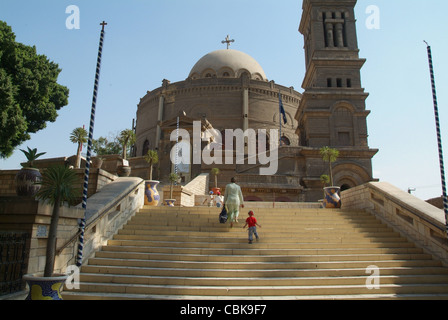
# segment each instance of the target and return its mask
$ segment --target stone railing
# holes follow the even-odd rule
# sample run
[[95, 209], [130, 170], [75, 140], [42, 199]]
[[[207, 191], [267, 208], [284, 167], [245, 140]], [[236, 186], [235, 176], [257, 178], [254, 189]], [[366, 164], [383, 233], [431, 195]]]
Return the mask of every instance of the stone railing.
[[[88, 199], [87, 204], [87, 210], [85, 211], [86, 225], [84, 238], [83, 263], [111, 239], [117, 232], [121, 228], [126, 224], [128, 220], [138, 212], [144, 205], [144, 179], [128, 177], [126, 178], [119, 178], [105, 186], [97, 193]], [[57, 253], [62, 256], [66, 250], [75, 257], [77, 253], [78, 233], [67, 241], [65, 245], [59, 248]]]
[[341, 192], [343, 209], [354, 210], [364, 210], [371, 213], [405, 237], [434, 256], [448, 266], [448, 238], [445, 231], [445, 219], [443, 211], [387, 183], [381, 182], [373, 182]]

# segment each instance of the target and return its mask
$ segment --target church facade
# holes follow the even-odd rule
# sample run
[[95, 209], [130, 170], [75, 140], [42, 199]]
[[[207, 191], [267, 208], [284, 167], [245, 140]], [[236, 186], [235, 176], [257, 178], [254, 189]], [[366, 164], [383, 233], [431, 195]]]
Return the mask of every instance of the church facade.
[[[223, 188], [235, 176], [242, 188], [246, 201], [316, 201], [322, 198], [322, 185], [320, 176], [328, 173], [328, 166], [322, 161], [319, 151], [324, 145], [340, 150], [340, 156], [333, 166], [335, 184], [347, 189], [373, 180], [371, 160], [378, 150], [369, 148], [368, 140], [366, 100], [368, 95], [361, 86], [361, 68], [366, 61], [358, 56], [358, 50], [354, 9], [357, 1], [315, 0], [304, 0], [302, 18], [299, 29], [305, 40], [306, 72], [303, 83], [303, 93], [268, 79], [263, 69], [255, 59], [244, 53], [228, 48], [232, 40], [226, 39], [227, 49], [214, 51], [204, 56], [195, 64], [186, 80], [174, 83], [164, 79], [161, 87], [147, 93], [139, 102], [135, 129], [137, 138], [134, 150], [135, 156], [142, 157], [151, 149], [158, 151], [160, 161], [154, 173], [156, 179], [165, 181], [170, 173], [176, 171], [181, 175], [183, 185], [203, 173], [210, 173], [212, 168], [220, 168], [219, 187]], [[237, 141], [230, 142], [225, 130], [251, 132], [253, 139], [244, 138], [243, 149], [236, 149]], [[274, 164], [261, 161], [261, 155], [274, 155], [275, 174], [265, 175], [260, 174], [260, 169]], [[195, 161], [194, 152], [210, 149], [216, 162]], [[201, 135], [200, 140], [185, 140], [179, 138], [179, 132], [188, 132], [190, 137], [198, 133], [198, 127]], [[206, 132], [216, 132], [221, 138], [204, 139]], [[176, 157], [190, 160], [175, 166], [172, 160]], [[231, 161], [224, 161], [224, 154], [231, 155]]]

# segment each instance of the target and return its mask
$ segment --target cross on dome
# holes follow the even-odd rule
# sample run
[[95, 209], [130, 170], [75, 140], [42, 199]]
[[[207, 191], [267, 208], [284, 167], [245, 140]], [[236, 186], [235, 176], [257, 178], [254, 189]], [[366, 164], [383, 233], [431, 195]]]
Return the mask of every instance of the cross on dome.
[[229, 49], [231, 43], [235, 42], [236, 41], [232, 39], [231, 41], [229, 35], [227, 35], [226, 39], [223, 41], [222, 42], [223, 44], [227, 44], [227, 49]]

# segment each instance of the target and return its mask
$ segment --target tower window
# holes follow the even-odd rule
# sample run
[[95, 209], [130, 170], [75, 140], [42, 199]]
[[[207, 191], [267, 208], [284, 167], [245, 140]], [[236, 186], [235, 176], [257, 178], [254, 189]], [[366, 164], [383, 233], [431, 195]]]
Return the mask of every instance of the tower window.
[[351, 79], [347, 79], [347, 87], [350, 88], [352, 87], [352, 83]]
[[340, 88], [342, 87], [342, 80], [343, 79], [339, 78], [337, 80], [337, 87]]
[[332, 87], [332, 80], [333, 79], [329, 78], [327, 80], [327, 87], [330, 88]]

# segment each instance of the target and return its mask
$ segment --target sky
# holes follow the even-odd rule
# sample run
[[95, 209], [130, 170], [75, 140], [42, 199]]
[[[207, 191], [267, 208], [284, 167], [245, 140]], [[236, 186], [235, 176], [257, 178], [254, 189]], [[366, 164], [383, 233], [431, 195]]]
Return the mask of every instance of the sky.
[[[1, 0], [0, 5], [0, 18], [11, 26], [18, 42], [36, 46], [38, 53], [45, 55], [63, 69], [57, 82], [70, 88], [69, 104], [59, 111], [57, 122], [47, 124], [47, 128], [33, 135], [31, 139], [19, 147], [9, 159], [0, 160], [0, 170], [17, 169], [27, 159], [19, 149], [36, 148], [49, 158], [75, 155], [77, 146], [69, 141], [70, 132], [77, 127], [89, 127], [97, 54], [102, 20], [107, 22], [95, 123], [94, 138], [115, 136], [124, 129], [130, 129], [140, 100], [146, 93], [160, 87], [164, 78], [174, 82], [185, 80], [196, 62], [203, 56], [212, 51], [226, 48], [220, 43], [228, 35], [236, 41], [231, 47], [249, 54], [259, 62], [270, 80], [301, 92], [305, 68], [303, 37], [298, 31], [302, 10], [302, 0], [69, 0]], [[448, 51], [447, 28], [443, 23], [448, 7], [447, 0], [388, 0], [359, 0], [356, 7], [357, 28], [360, 57], [368, 59], [362, 70], [362, 85], [369, 94], [366, 108], [372, 112], [368, 118], [369, 146], [380, 150], [373, 160], [374, 178], [390, 183], [403, 190], [414, 189], [413, 194], [423, 200], [440, 196], [442, 192], [435, 121], [427, 53], [423, 39], [431, 45], [434, 65], [444, 152], [444, 157], [448, 162], [448, 60], [443, 58]], [[79, 11], [72, 11], [74, 5]]]

